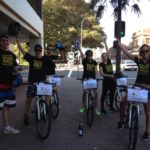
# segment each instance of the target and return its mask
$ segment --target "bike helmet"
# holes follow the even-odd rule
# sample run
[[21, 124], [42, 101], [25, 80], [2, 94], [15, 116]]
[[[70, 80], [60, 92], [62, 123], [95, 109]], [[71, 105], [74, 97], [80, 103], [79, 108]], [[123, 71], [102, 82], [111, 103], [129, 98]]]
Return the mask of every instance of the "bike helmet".
[[42, 51], [42, 46], [40, 44], [36, 44], [34, 47], [34, 51], [38, 50], [36, 49], [41, 49]]
[[93, 55], [93, 54], [92, 50], [87, 50], [85, 53], [86, 56]]
[[8, 27], [8, 31], [9, 35], [14, 36], [18, 35], [21, 30], [21, 25], [17, 22], [12, 22]]

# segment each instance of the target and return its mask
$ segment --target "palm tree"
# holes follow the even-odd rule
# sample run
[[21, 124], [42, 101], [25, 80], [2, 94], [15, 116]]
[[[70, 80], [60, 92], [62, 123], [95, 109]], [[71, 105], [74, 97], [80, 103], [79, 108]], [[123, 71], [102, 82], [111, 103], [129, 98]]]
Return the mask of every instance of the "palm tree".
[[[121, 40], [121, 36], [120, 34], [121, 28], [122, 14], [122, 10], [126, 11], [127, 9], [127, 7], [131, 6], [129, 5], [131, 1], [133, 1], [133, 5], [131, 7], [131, 11], [138, 15], [138, 17], [141, 13], [140, 6], [139, 8], [138, 2], [141, 0], [95, 0], [91, 0], [90, 4], [90, 8], [94, 11], [96, 15], [96, 19], [99, 20], [103, 17], [106, 6], [107, 8], [108, 2], [109, 1], [110, 5], [111, 4], [113, 11], [114, 16], [114, 20], [117, 20], [118, 22], [117, 34], [118, 36], [117, 35], [118, 40]], [[121, 54], [120, 49], [117, 49], [116, 64], [116, 72], [119, 72], [120, 70]]]

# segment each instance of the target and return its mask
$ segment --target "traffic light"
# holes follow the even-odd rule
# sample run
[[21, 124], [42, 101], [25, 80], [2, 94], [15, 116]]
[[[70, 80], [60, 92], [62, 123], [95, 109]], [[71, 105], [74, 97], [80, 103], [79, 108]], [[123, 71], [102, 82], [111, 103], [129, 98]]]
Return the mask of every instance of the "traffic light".
[[118, 37], [121, 36], [119, 37], [124, 37], [125, 35], [125, 21], [121, 21], [121, 31], [119, 36], [118, 35], [117, 30], [118, 32], [118, 28], [119, 22], [117, 21], [115, 21], [114, 37], [116, 38]]

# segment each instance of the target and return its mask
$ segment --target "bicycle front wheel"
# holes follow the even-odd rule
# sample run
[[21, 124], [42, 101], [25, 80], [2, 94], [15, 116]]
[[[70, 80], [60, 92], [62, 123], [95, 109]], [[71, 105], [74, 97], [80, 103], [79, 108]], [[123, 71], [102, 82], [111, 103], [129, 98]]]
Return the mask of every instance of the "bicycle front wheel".
[[135, 150], [136, 148], [137, 139], [138, 133], [138, 112], [137, 107], [132, 107], [131, 114], [132, 112], [131, 117], [131, 124], [129, 126], [129, 149], [131, 150]]
[[87, 99], [88, 102], [87, 103], [88, 107], [87, 105], [87, 122], [88, 126], [91, 126], [93, 124], [94, 116], [94, 99], [91, 93], [89, 93]]
[[47, 104], [44, 100], [40, 100], [39, 102], [40, 103], [36, 105], [36, 114], [35, 112], [36, 116], [35, 115], [36, 119], [36, 130], [40, 139], [43, 140], [47, 138], [49, 136], [51, 127], [51, 118], [49, 108]]
[[51, 107], [52, 118], [55, 119], [58, 117], [59, 111], [59, 100], [58, 96], [57, 91], [54, 90], [51, 97], [51, 103], [50, 107]]

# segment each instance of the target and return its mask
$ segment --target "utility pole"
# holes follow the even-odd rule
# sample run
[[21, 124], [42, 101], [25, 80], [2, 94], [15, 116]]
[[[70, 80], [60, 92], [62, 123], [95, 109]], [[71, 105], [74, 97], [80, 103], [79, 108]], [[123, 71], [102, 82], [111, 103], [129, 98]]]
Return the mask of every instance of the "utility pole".
[[[118, 8], [117, 17], [118, 25], [117, 34], [118, 36], [117, 38], [120, 42], [121, 40], [121, 34], [120, 36], [121, 28], [122, 14], [121, 6], [122, 0], [118, 0]], [[120, 72], [121, 68], [120, 70], [121, 56], [121, 51], [118, 47], [117, 49], [116, 56], [116, 73]]]

